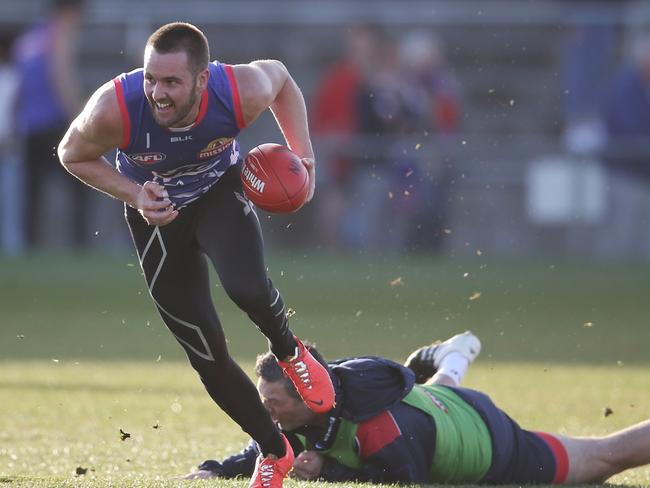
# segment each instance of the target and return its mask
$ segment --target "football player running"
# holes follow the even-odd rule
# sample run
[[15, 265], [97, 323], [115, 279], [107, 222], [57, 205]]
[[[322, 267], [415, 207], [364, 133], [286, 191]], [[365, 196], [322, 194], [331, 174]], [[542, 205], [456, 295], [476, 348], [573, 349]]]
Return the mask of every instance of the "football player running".
[[[64, 167], [82, 182], [125, 203], [125, 214], [151, 296], [165, 324], [180, 343], [212, 399], [258, 443], [260, 454], [249, 486], [279, 488], [293, 462], [293, 451], [261, 402], [254, 384], [229, 355], [225, 335], [212, 301], [207, 259], [211, 262], [228, 296], [242, 309], [267, 338], [273, 354], [305, 404], [316, 412], [328, 412], [334, 405], [334, 390], [326, 370], [311, 355], [289, 329], [284, 301], [266, 274], [260, 225], [254, 210], [243, 194], [240, 178], [241, 160], [236, 135], [270, 108], [291, 150], [298, 155], [309, 173], [309, 200], [314, 193], [314, 156], [309, 134], [305, 104], [302, 93], [284, 65], [277, 60], [262, 60], [236, 66], [210, 60], [209, 44], [204, 34], [192, 24], [176, 22], [158, 28], [144, 46], [144, 67], [118, 76], [96, 90], [79, 116], [72, 122], [57, 151]], [[116, 149], [116, 168], [103, 155]]]

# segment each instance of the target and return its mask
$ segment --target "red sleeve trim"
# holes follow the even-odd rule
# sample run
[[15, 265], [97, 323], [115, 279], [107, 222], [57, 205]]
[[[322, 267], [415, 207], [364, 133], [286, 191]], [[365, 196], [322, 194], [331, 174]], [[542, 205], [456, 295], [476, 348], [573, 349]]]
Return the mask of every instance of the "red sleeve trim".
[[380, 414], [367, 421], [359, 423], [356, 436], [359, 446], [361, 459], [367, 459], [398, 438], [401, 434], [399, 427], [390, 412], [385, 411]]
[[239, 129], [242, 129], [246, 127], [246, 124], [244, 120], [239, 93], [236, 81], [234, 74], [232, 65], [224, 64], [224, 67], [230, 84], [232, 96], [233, 106], [235, 114], [236, 122]]
[[553, 484], [563, 484], [567, 479], [569, 468], [569, 461], [568, 454], [565, 447], [558, 438], [550, 434], [542, 432], [536, 432], [536, 434], [544, 440], [551, 450], [556, 462], [556, 467]]
[[122, 143], [119, 148], [124, 150], [128, 145], [130, 141], [130, 136], [131, 128], [130, 119], [127, 108], [122, 84], [120, 78], [114, 78], [113, 80], [115, 88], [122, 120], [123, 124], [123, 132]]
[[201, 122], [207, 112], [208, 104], [208, 90], [206, 89], [202, 92], [199, 111], [197, 118], [195, 122], [195, 125]]

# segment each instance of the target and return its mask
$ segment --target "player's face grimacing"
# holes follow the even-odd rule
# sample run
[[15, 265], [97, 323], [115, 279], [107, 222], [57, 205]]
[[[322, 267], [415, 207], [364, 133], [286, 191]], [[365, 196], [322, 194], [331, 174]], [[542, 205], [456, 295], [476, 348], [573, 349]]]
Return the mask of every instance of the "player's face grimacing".
[[144, 92], [152, 110], [153, 117], [158, 124], [164, 127], [184, 127], [193, 123], [198, 116], [200, 96], [207, 83], [207, 70], [201, 72], [198, 76], [194, 76], [188, 66], [187, 54], [183, 51], [161, 54], [151, 47], [146, 47], [144, 61]]
[[309, 409], [302, 400], [290, 395], [282, 381], [268, 382], [260, 378], [258, 381], [258, 390], [263, 403], [275, 423], [279, 424], [283, 430], [294, 430], [303, 426], [313, 424], [316, 414]]

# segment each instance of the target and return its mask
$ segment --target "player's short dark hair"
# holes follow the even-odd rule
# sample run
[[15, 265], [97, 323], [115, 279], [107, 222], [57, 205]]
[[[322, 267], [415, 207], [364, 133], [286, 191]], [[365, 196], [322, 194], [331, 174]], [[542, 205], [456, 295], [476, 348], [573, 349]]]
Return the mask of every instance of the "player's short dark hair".
[[190, 23], [182, 22], [172, 22], [164, 25], [157, 29], [147, 40], [146, 46], [150, 46], [160, 53], [164, 54], [178, 52], [186, 52], [188, 57], [189, 70], [196, 76], [203, 70], [207, 68], [210, 60], [209, 45], [207, 38], [200, 29]]
[[[270, 351], [258, 356], [255, 365], [255, 373], [257, 377], [262, 379], [267, 382], [283, 382], [286, 390], [293, 398], [300, 399], [299, 395], [290, 379], [285, 376], [274, 355]], [[304, 345], [311, 353], [314, 358], [328, 370], [328, 364], [313, 344], [305, 341]]]

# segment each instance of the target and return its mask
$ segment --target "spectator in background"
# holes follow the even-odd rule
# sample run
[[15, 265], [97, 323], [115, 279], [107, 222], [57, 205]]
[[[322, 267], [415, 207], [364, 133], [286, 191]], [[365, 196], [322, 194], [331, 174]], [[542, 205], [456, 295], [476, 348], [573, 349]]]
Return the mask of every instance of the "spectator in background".
[[606, 156], [606, 163], [609, 174], [609, 217], [600, 239], [601, 254], [608, 257], [642, 257], [650, 260], [650, 152], [648, 151], [650, 143], [650, 33], [646, 33], [635, 42], [631, 60], [623, 63], [616, 73], [606, 98], [605, 118], [609, 141], [609, 146]]
[[316, 89], [310, 123], [315, 138], [319, 139], [326, 159], [320, 166], [324, 173], [319, 174], [322, 197], [318, 199], [322, 236], [328, 246], [341, 247], [345, 240], [342, 223], [347, 209], [351, 203], [349, 199], [352, 172], [358, 156], [354, 139], [360, 128], [358, 100], [360, 87], [372, 74], [378, 58], [378, 43], [382, 34], [379, 28], [368, 24], [357, 24], [346, 27], [343, 39], [343, 57], [326, 71]]
[[365, 135], [364, 161], [359, 165], [356, 177], [359, 203], [356, 226], [361, 246], [378, 251], [412, 251], [435, 246], [440, 229], [442, 206], [445, 196], [436, 186], [444, 187], [445, 171], [435, 154], [419, 153], [416, 144], [429, 141], [432, 134], [437, 147], [439, 141], [437, 136], [456, 130], [458, 121], [458, 105], [455, 84], [444, 61], [439, 42], [429, 32], [420, 31], [407, 34], [398, 42], [386, 38], [382, 44], [383, 61], [362, 87], [359, 94], [360, 118], [360, 132]]
[[414, 81], [416, 90], [425, 92], [418, 97], [430, 101], [425, 106], [429, 111], [429, 126], [439, 134], [453, 134], [458, 130], [459, 122], [459, 102], [457, 80], [447, 65], [442, 42], [429, 31], [417, 30], [406, 34], [401, 40], [399, 46], [399, 54], [406, 76]]
[[[20, 81], [16, 110], [16, 124], [18, 132], [24, 139], [25, 192], [23, 204], [25, 208], [25, 235], [29, 246], [40, 244], [38, 234], [46, 184], [52, 181], [60, 170], [56, 154], [56, 148], [71, 120], [81, 108], [81, 100], [78, 82], [79, 78], [74, 60], [77, 35], [80, 27], [84, 0], [53, 0], [47, 17], [39, 21], [19, 36], [15, 44], [13, 58]], [[74, 245], [80, 246], [86, 243], [88, 235], [86, 231], [86, 214], [89, 190], [68, 178], [60, 180], [71, 200]]]
[[20, 174], [17, 160], [17, 142], [15, 138], [15, 130], [13, 126], [15, 104], [18, 87], [18, 76], [10, 60], [10, 51], [13, 37], [4, 31], [0, 36], [0, 200], [0, 249], [3, 253], [12, 254], [19, 252], [22, 247], [22, 236], [20, 226], [20, 199], [19, 186]]
[[625, 0], [610, 0], [590, 1], [564, 0], [564, 13], [569, 26], [566, 32], [563, 47], [563, 81], [565, 89], [565, 114], [564, 143], [567, 150], [574, 154], [582, 156], [592, 155], [603, 149], [606, 142], [606, 133], [602, 116], [602, 101], [613, 65], [619, 42], [619, 34], [617, 24], [617, 16], [625, 4]]
[[460, 99], [458, 83], [445, 58], [442, 42], [429, 31], [420, 30], [407, 33], [400, 42], [399, 53], [404, 72], [414, 85], [413, 93], [418, 93], [415, 103], [424, 101], [424, 135], [431, 133], [435, 135], [435, 153], [427, 152], [426, 148], [419, 155], [417, 167], [421, 197], [416, 214], [412, 216], [412, 223], [407, 238], [409, 247], [416, 250], [439, 249], [442, 243], [443, 231], [446, 226], [452, 161], [446, 156], [447, 144], [452, 143], [449, 137], [457, 134], [459, 129]]

